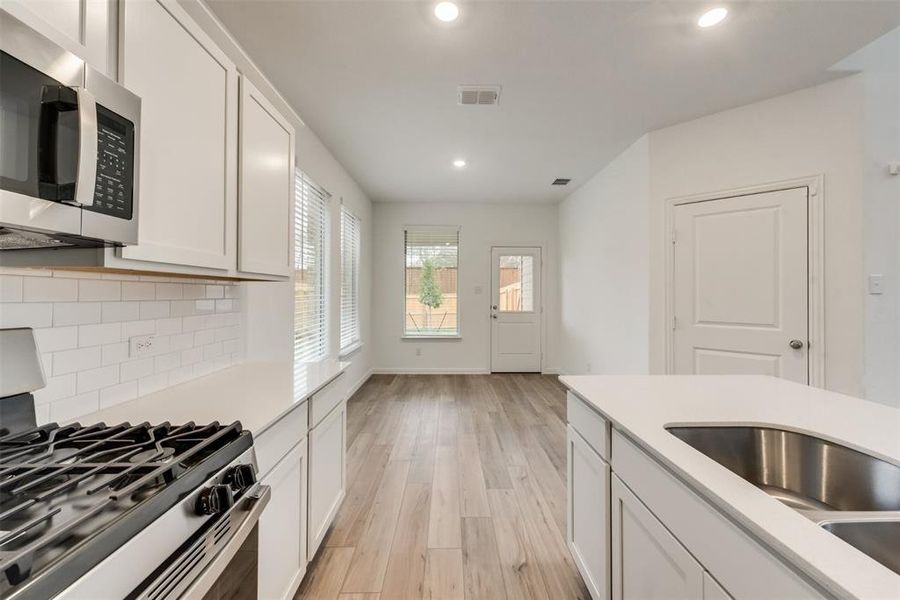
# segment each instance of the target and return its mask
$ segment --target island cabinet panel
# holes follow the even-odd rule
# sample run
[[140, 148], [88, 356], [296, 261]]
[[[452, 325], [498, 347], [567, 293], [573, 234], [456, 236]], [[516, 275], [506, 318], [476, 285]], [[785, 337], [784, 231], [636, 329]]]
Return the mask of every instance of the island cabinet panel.
[[291, 210], [294, 186], [294, 129], [289, 123], [246, 77], [242, 77], [240, 119], [241, 128], [239, 162], [240, 173], [238, 257], [238, 268], [241, 272], [286, 276], [290, 273], [290, 234]]
[[607, 600], [610, 596], [610, 467], [570, 424], [567, 428], [567, 454], [568, 458], [567, 489], [567, 541], [571, 553], [593, 600]]
[[[762, 598], [820, 599], [826, 597], [769, 549], [758, 542], [718, 509], [698, 495], [681, 480], [618, 430], [612, 428], [611, 465], [614, 474], [613, 494], [627, 486], [628, 493], [637, 497], [642, 504], [715, 579], [733, 597], [740, 600]], [[614, 516], [613, 545], [615, 549], [617, 536]], [[612, 512], [615, 516], [618, 503], [614, 500]], [[615, 565], [613, 579], [615, 585]]]
[[271, 500], [261, 516], [259, 524], [258, 598], [269, 600], [293, 598], [305, 574], [308, 562], [307, 545], [307, 439], [303, 438], [263, 479], [261, 483], [271, 486]]
[[111, 0], [0, 0], [0, 7], [63, 48], [80, 57], [93, 67], [110, 76], [115, 77], [113, 66], [114, 45], [113, 40], [114, 7], [115, 3]]
[[310, 430], [309, 441], [310, 464], [309, 469], [309, 556], [314, 556], [331, 525], [345, 495], [346, 475], [346, 400], [337, 406], [320, 422]]
[[622, 482], [619, 478], [613, 475], [611, 488], [612, 506], [612, 597], [616, 600], [632, 599], [657, 600], [679, 599], [686, 600], [703, 600], [703, 568], [665, 527]]
[[122, 258], [226, 270], [234, 268], [236, 238], [238, 74], [235, 65], [175, 0], [147, 0], [119, 3], [121, 13], [119, 72], [121, 83], [142, 98], [142, 140], [140, 162], [140, 219], [139, 244], [121, 249]]
[[567, 422], [576, 429], [590, 446], [605, 460], [609, 461], [610, 447], [610, 429], [609, 422], [605, 419], [584, 400], [572, 392], [567, 393]]
[[704, 600], [733, 600], [733, 598], [717, 583], [708, 572], [704, 572], [703, 583], [703, 596]]

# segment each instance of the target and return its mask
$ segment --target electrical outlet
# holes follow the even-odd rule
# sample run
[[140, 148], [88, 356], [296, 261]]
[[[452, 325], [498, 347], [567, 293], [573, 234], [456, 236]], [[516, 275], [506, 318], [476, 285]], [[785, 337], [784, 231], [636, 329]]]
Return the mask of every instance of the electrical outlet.
[[155, 348], [155, 342], [156, 336], [152, 334], [147, 335], [130, 337], [129, 342], [129, 355], [131, 358], [135, 358], [152, 354]]
[[415, 352], [416, 356], [420, 356], [422, 355], [422, 351], [420, 347], [415, 348]]

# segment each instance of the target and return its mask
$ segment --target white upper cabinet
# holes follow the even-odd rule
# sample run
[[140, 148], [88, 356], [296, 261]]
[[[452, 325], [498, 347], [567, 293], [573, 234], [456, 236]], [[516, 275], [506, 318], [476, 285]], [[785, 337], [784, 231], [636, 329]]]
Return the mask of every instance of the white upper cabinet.
[[142, 98], [139, 245], [122, 249], [123, 258], [226, 270], [235, 267], [236, 212], [237, 118], [238, 74], [234, 64], [174, 0], [144, 0], [120, 3], [121, 19], [119, 68], [120, 82]]
[[114, 2], [110, 0], [0, 0], [0, 7], [65, 49], [79, 56], [92, 66], [110, 76], [114, 76], [113, 44]]
[[243, 272], [283, 276], [290, 275], [290, 232], [291, 210], [294, 185], [294, 128], [254, 86], [245, 76], [241, 80], [240, 137], [240, 152], [239, 157], [240, 181], [238, 229], [238, 270]]

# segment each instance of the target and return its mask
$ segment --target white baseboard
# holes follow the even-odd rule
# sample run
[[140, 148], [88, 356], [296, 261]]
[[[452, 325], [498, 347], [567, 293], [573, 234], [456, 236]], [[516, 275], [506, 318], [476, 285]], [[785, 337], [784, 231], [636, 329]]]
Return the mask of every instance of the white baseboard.
[[347, 399], [351, 398], [368, 380], [376, 371], [373, 369], [369, 369], [359, 380], [348, 389], [346, 396]]
[[392, 369], [381, 368], [379, 369], [374, 369], [374, 373], [379, 374], [402, 375], [435, 374], [456, 374], [460, 375], [465, 374], [488, 374], [491, 372], [482, 368], [470, 368], [466, 369], [454, 368], [415, 368], [411, 369], [405, 368], [400, 368]]
[[543, 369], [542, 374], [547, 375], [559, 375], [563, 374], [561, 370], [557, 367], [549, 367]]

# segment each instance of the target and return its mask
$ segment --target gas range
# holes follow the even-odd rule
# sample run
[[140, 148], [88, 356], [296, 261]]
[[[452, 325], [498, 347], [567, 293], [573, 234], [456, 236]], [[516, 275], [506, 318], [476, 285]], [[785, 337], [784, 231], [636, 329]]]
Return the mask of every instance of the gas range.
[[0, 598], [180, 598], [245, 520], [258, 515], [267, 500], [267, 490], [258, 485], [251, 435], [238, 424], [122, 424], [108, 426], [102, 423], [94, 425], [41, 426], [0, 437], [0, 573]]

